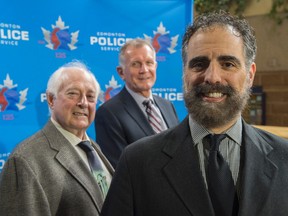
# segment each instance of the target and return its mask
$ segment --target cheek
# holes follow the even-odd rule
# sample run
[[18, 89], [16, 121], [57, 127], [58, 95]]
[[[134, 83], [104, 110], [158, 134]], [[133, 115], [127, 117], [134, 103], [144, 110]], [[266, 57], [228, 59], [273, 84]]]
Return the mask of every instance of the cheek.
[[133, 73], [129, 73], [125, 74], [125, 78], [126, 82], [127, 80], [131, 82], [132, 81], [136, 79], [136, 75]]
[[152, 74], [151, 75], [151, 81], [154, 83], [156, 80], [156, 74], [154, 73]]
[[200, 83], [200, 79], [196, 74], [188, 73], [190, 72], [186, 73], [185, 72], [184, 79], [184, 83], [186, 87], [190, 87], [194, 85], [198, 82]]
[[228, 82], [229, 85], [233, 88], [239, 92], [241, 92], [245, 91], [248, 86], [249, 86], [249, 82], [250, 82], [248, 78], [246, 77], [248, 76], [239, 76], [235, 77], [229, 81]]
[[73, 108], [74, 104], [75, 103], [71, 101], [69, 102], [63, 102], [60, 106], [64, 107], [63, 108], [63, 109], [67, 109], [68, 110]]
[[91, 115], [95, 115], [96, 109], [96, 103], [91, 103], [93, 104], [89, 104], [89, 109], [88, 107], [89, 111], [90, 116]]
[[63, 100], [59, 103], [58, 104], [58, 108], [60, 111], [61, 112], [71, 113], [76, 105], [76, 102], [75, 102], [71, 100]]
[[156, 73], [156, 68], [154, 67], [153, 67], [148, 70], [152, 73], [151, 74], [155, 75]]

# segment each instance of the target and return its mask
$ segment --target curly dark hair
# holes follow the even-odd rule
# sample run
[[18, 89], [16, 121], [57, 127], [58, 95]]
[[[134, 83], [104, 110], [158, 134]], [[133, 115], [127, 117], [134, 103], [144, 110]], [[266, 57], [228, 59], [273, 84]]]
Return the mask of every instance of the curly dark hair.
[[208, 29], [212, 27], [219, 26], [232, 26], [235, 35], [240, 37], [243, 39], [245, 58], [245, 62], [247, 69], [251, 64], [251, 63], [255, 61], [257, 48], [255, 34], [254, 30], [245, 19], [230, 15], [228, 12], [222, 11], [217, 11], [210, 13], [206, 13], [197, 17], [194, 21], [193, 24], [188, 26], [182, 40], [182, 55], [183, 65], [186, 66], [187, 56], [187, 48], [190, 38], [199, 30], [203, 30]]

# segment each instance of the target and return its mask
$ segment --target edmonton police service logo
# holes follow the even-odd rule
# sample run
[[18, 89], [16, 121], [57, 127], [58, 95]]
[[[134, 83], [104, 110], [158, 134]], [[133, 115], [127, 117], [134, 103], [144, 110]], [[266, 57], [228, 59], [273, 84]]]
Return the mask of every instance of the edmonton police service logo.
[[112, 76], [112, 77], [110, 81], [109, 80], [109, 85], [105, 85], [106, 90], [105, 91], [101, 91], [99, 96], [99, 100], [103, 103], [107, 101], [113, 97], [120, 92], [121, 88], [121, 85], [118, 85], [118, 84], [113, 75]]
[[70, 34], [69, 30], [69, 26], [65, 26], [65, 21], [64, 23], [59, 15], [57, 22], [56, 20], [56, 25], [52, 25], [52, 29], [51, 31], [44, 29], [46, 28], [41, 27], [41, 29], [43, 33], [45, 41], [47, 42], [46, 47], [53, 50], [59, 50], [59, 49], [63, 50], [67, 50], [69, 51], [77, 49], [78, 48], [74, 45], [78, 42], [78, 38], [79, 30]]
[[25, 103], [26, 99], [27, 101], [27, 96], [28, 88], [18, 91], [18, 84], [13, 84], [13, 80], [11, 80], [9, 74], [7, 74], [6, 78], [4, 81], [4, 85], [0, 84], [0, 112], [2, 112], [10, 110], [14, 111], [18, 111], [22, 110], [26, 108]]
[[175, 35], [174, 37], [170, 37], [170, 31], [166, 31], [166, 27], [164, 26], [162, 22], [159, 23], [161, 24], [157, 27], [157, 31], [153, 31], [154, 36], [153, 37], [153, 38], [145, 34], [144, 35], [145, 39], [149, 41], [152, 44], [156, 51], [156, 53], [171, 54], [175, 53], [176, 52], [175, 48], [177, 45], [177, 43], [179, 35]]

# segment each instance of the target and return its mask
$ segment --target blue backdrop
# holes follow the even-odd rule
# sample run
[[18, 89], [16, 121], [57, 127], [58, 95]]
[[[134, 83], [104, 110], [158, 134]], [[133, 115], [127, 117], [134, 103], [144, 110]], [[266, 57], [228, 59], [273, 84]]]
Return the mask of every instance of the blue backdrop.
[[[183, 101], [182, 82], [181, 41], [186, 25], [192, 21], [193, 13], [193, 0], [120, 0], [78, 0], [62, 1], [52, 0], [48, 1], [40, 0], [36, 1], [28, 0], [0, 0], [1, 9], [0, 18], [0, 173], [7, 158], [17, 144], [43, 127], [49, 117], [48, 107], [46, 103], [45, 91], [48, 77], [61, 65], [74, 59], [78, 59], [86, 63], [95, 74], [101, 86], [101, 94], [97, 106], [109, 99], [123, 87], [123, 83], [116, 71], [119, 49], [127, 39], [139, 37], [152, 41], [157, 53], [158, 68], [157, 73], [157, 81], [153, 89], [153, 93], [161, 96], [173, 102], [181, 121], [187, 114]], [[95, 138], [94, 124], [87, 130], [90, 137]]]

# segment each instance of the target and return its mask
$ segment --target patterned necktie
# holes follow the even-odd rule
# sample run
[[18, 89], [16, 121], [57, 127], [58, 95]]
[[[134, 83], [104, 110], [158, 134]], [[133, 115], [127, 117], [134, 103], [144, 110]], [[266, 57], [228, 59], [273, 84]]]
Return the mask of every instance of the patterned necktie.
[[150, 99], [148, 100], [143, 101], [143, 104], [146, 108], [146, 110], [145, 110], [148, 116], [148, 121], [151, 126], [156, 133], [160, 133], [162, 131], [166, 129], [166, 126], [165, 126], [163, 121], [162, 121], [160, 116], [159, 115], [157, 111], [152, 103], [152, 102]]
[[94, 149], [91, 145], [89, 141], [83, 141], [78, 144], [81, 149], [84, 150], [87, 156], [87, 157], [91, 171], [97, 182], [102, 192], [104, 197], [106, 197], [108, 190], [109, 186], [107, 182], [105, 174], [101, 163], [99, 157]]
[[207, 175], [208, 189], [215, 213], [216, 216], [233, 216], [238, 214], [238, 202], [237, 195], [234, 183], [232, 176], [231, 171], [227, 163], [224, 159], [219, 151], [219, 147], [220, 143], [226, 136], [225, 134], [217, 134], [213, 135], [209, 135], [210, 141], [210, 150], [208, 162], [208, 170]]

